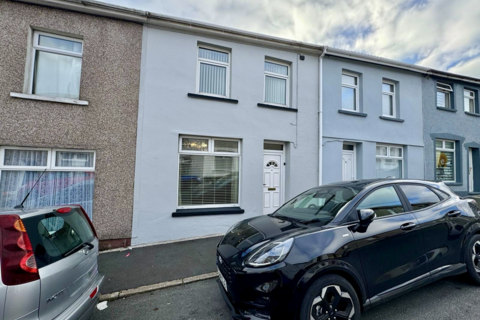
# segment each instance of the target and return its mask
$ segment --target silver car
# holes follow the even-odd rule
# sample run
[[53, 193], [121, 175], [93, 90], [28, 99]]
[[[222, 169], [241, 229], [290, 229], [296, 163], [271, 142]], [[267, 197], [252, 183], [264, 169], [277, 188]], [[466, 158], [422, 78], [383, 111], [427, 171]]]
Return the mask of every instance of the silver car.
[[90, 220], [81, 206], [69, 205], [30, 210], [20, 209], [0, 212], [0, 255], [1, 259], [0, 312], [2, 319], [42, 320], [61, 319], [89, 319], [100, 297], [100, 288], [104, 277], [98, 273], [97, 259], [99, 243], [95, 230]]

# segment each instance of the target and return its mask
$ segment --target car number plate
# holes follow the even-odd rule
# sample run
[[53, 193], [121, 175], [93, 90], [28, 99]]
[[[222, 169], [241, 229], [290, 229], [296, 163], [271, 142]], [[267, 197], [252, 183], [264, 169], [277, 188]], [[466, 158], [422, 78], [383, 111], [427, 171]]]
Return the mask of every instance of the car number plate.
[[219, 276], [220, 281], [222, 284], [226, 292], [228, 292], [227, 285], [226, 281], [219, 269], [217, 267], [217, 269]]

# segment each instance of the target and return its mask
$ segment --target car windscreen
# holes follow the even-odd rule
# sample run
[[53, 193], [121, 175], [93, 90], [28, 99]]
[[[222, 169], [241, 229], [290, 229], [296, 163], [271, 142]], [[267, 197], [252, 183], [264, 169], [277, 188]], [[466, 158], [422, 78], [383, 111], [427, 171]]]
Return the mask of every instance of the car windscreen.
[[32, 245], [38, 268], [46, 266], [64, 258], [66, 254], [73, 250], [81, 248], [82, 244], [92, 241], [95, 237], [89, 223], [80, 208], [72, 208], [70, 212], [66, 213], [58, 213], [54, 211], [44, 214], [22, 219]]
[[289, 201], [273, 214], [276, 216], [282, 216], [302, 221], [309, 221], [314, 219], [318, 219], [322, 222], [327, 223], [331, 221], [349, 201], [351, 201], [361, 190], [360, 188], [350, 187], [325, 186], [309, 190]]

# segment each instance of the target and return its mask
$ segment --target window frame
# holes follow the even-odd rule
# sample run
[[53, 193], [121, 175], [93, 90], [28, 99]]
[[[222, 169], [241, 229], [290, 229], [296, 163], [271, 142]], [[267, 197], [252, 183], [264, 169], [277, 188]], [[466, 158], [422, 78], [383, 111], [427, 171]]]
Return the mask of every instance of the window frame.
[[[452, 99], [451, 94], [453, 93], [453, 89], [451, 85], [446, 83], [441, 82], [437, 82], [436, 85], [436, 106], [440, 108], [450, 109], [454, 109], [454, 107], [452, 103]], [[441, 92], [445, 94], [445, 104], [447, 105], [441, 106], [438, 105], [438, 92]]]
[[[342, 71], [342, 78], [341, 82], [342, 88], [344, 87], [351, 88], [355, 90], [355, 109], [344, 109], [343, 106], [343, 98], [342, 96], [341, 110], [344, 110], [352, 112], [360, 112], [359, 97], [360, 77], [359, 75], [351, 72], [346, 71]], [[356, 85], [352, 85], [343, 83], [343, 75], [344, 75], [356, 78]]]
[[[464, 110], [464, 112], [474, 113], [478, 114], [476, 111], [476, 95], [475, 91], [470, 89], [464, 88], [463, 91]], [[469, 99], [469, 101], [473, 101], [473, 111], [469, 110], [467, 112], [465, 104], [465, 99]], [[473, 98], [470, 94], [468, 97], [464, 94], [467, 92], [473, 94]]]
[[[230, 80], [231, 52], [225, 49], [223, 49], [213, 46], [201, 44], [198, 44], [196, 48], [197, 48], [196, 83], [196, 93], [201, 95], [224, 98], [230, 98]], [[224, 67], [226, 68], [225, 93], [225, 95], [220, 95], [202, 92], [200, 92], [200, 67], [201, 63], [217, 66]], [[200, 48], [206, 49], [228, 54], [228, 63], [223, 62], [199, 57]]]
[[[93, 150], [81, 150], [61, 149], [52, 149], [51, 162], [51, 171], [74, 171], [91, 172], [95, 172], [96, 158], [96, 152]], [[56, 152], [59, 151], [73, 152], [82, 153], [93, 153], [93, 167], [67, 167], [57, 166], [56, 163]]]
[[[376, 144], [376, 147], [387, 147], [387, 155], [385, 156], [376, 154], [376, 158], [375, 159], [379, 158], [382, 159], [388, 159], [401, 160], [402, 166], [402, 177], [394, 178], [397, 179], [403, 179], [405, 174], [404, 169], [404, 147], [402, 146], [386, 144]], [[401, 157], [391, 156], [391, 148], [395, 148], [403, 150], [402, 151], [402, 155]]]
[[[31, 51], [32, 49], [30, 77], [28, 87], [28, 93], [35, 95], [35, 93], [33, 93], [35, 76], [35, 64], [37, 53], [37, 51], [52, 53], [80, 58], [82, 59], [82, 68], [83, 66], [83, 59], [84, 43], [83, 39], [76, 38], [72, 37], [68, 37], [52, 33], [37, 30], [33, 30], [32, 44]], [[78, 53], [71, 51], [42, 46], [38, 44], [40, 35], [71, 41], [78, 42], [82, 43], [82, 52]], [[79, 88], [79, 97], [80, 95], [80, 86]]]
[[[264, 63], [267, 62], [287, 67], [287, 74], [286, 76], [284, 75], [266, 71], [265, 68], [265, 63], [264, 66], [264, 81], [263, 100], [265, 104], [284, 107], [290, 107], [290, 80], [291, 68], [289, 64], [284, 62], [280, 62], [273, 59], [271, 59], [265, 58]], [[282, 79], [286, 80], [286, 97], [285, 104], [280, 104], [269, 102], [266, 101], [266, 80], [267, 76], [275, 78]]]
[[[392, 97], [392, 109], [393, 113], [392, 115], [383, 113], [383, 99], [382, 102], [382, 116], [386, 117], [395, 118], [396, 118], [396, 93], [396, 86], [395, 82], [383, 79], [382, 82], [382, 99], [384, 94]], [[393, 92], [387, 92], [383, 90], [383, 84], [391, 85], [393, 88]]]
[[[455, 140], [441, 139], [435, 139], [434, 143], [435, 151], [435, 179], [436, 181], [440, 181], [446, 183], [456, 183], [457, 181], [457, 174], [456, 170], [457, 164], [456, 165], [457, 157], [456, 142]], [[441, 180], [437, 179], [437, 165], [438, 165], [436, 153], [438, 151], [454, 152], [453, 153], [453, 158], [455, 162], [453, 166], [454, 171], [453, 174], [453, 180]], [[453, 149], [449, 149], [445, 148], [445, 142], [453, 142]], [[436, 144], [437, 141], [442, 141], [442, 147], [440, 148], [437, 147]]]
[[[241, 198], [242, 174], [241, 176], [242, 164], [242, 158], [241, 139], [200, 136], [184, 135], [179, 135], [179, 145], [177, 163], [178, 161], [177, 168], [176, 199], [176, 209], [192, 209], [225, 208], [235, 208], [240, 207]], [[238, 166], [239, 170], [238, 177], [238, 201], [234, 204], [218, 204], [196, 205], [179, 205], [180, 189], [180, 159], [182, 154], [190, 155], [211, 156], [229, 156], [238, 158]], [[182, 142], [183, 138], [208, 139], [209, 141], [208, 152], [200, 151], [182, 150]], [[238, 144], [238, 153], [218, 152], [214, 152], [214, 144], [216, 140], [223, 141], [236, 141]]]

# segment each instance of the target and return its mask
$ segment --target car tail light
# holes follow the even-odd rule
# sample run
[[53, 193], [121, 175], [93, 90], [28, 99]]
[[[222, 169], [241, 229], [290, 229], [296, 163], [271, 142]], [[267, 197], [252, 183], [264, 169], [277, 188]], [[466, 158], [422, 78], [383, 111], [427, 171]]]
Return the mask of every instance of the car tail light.
[[98, 287], [97, 287], [91, 292], [90, 297], [91, 299], [94, 298], [98, 291]]
[[18, 215], [1, 215], [0, 220], [1, 238], [0, 236], [1, 246], [1, 260], [2, 280], [5, 285], [17, 285], [39, 280], [39, 276], [35, 258], [32, 246], [24, 225], [22, 221]]

